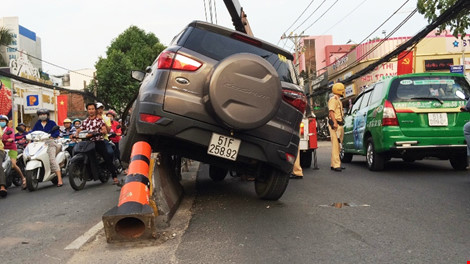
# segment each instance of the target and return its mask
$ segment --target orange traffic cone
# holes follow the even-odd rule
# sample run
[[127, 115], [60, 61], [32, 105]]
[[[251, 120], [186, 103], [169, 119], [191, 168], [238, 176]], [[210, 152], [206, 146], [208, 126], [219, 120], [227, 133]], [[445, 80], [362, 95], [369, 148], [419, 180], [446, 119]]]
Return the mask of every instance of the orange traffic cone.
[[103, 215], [103, 220], [106, 236], [108, 242], [135, 240], [141, 238], [156, 238], [155, 221], [155, 212], [149, 204], [150, 182], [148, 177], [151, 151], [151, 147], [147, 142], [139, 141], [134, 144], [131, 155], [130, 163], [124, 186], [122, 187], [119, 199], [118, 206], [113, 208]]

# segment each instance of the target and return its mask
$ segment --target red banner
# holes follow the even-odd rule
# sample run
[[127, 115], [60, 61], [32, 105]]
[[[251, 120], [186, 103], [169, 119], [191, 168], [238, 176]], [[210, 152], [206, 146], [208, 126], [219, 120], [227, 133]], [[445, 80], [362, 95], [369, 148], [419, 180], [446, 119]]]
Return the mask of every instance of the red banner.
[[67, 118], [68, 100], [68, 96], [66, 95], [58, 95], [57, 98], [57, 112], [58, 124], [59, 126], [63, 126], [63, 120]]
[[409, 73], [413, 73], [413, 51], [402, 51], [398, 56], [397, 71], [397, 75], [407, 74]]

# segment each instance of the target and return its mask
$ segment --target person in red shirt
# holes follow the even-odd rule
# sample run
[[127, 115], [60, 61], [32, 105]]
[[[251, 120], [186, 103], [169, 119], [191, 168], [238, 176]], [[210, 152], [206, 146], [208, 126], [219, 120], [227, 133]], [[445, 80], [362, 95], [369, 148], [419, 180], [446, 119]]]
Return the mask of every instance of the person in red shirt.
[[26, 189], [26, 180], [20, 168], [16, 165], [17, 155], [18, 155], [17, 146], [15, 142], [15, 134], [13, 129], [7, 126], [9, 120], [7, 116], [5, 115], [0, 115], [0, 129], [2, 129], [3, 130], [2, 141], [4, 145], [4, 150], [9, 150], [8, 152], [8, 156], [10, 157], [12, 164], [12, 168], [21, 176], [22, 180], [22, 189]]
[[122, 132], [120, 123], [114, 119], [116, 119], [116, 112], [112, 110], [109, 110], [106, 115], [107, 115], [108, 118], [110, 118], [111, 124], [111, 128], [110, 132], [116, 134], [116, 136], [110, 138], [110, 140], [114, 143], [115, 147], [116, 153], [115, 153], [118, 159], [120, 159], [119, 142], [121, 139]]

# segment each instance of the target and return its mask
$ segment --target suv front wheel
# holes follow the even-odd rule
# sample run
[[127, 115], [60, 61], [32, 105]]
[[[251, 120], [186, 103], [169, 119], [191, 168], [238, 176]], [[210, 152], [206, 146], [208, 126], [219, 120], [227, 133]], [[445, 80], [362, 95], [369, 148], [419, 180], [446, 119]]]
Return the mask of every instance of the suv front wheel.
[[282, 196], [286, 189], [288, 184], [290, 175], [281, 171], [281, 170], [271, 167], [265, 167], [261, 174], [256, 178], [255, 183], [255, 190], [259, 198], [269, 200], [278, 200]]
[[374, 171], [379, 171], [384, 169], [385, 159], [385, 157], [381, 154], [376, 152], [373, 141], [374, 140], [370, 137], [367, 141], [366, 157], [367, 163], [369, 170]]

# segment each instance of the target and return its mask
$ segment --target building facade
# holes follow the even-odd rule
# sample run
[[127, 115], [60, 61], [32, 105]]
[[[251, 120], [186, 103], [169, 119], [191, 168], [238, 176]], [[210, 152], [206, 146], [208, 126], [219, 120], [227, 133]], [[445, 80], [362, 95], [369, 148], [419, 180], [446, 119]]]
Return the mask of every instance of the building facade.
[[[453, 35], [437, 35], [433, 32], [423, 39], [412, 49], [389, 61], [378, 66], [372, 71], [354, 80], [350, 83], [346, 83], [346, 95], [343, 101], [346, 107], [365, 88], [371, 84], [386, 78], [390, 78], [399, 74], [398, 69], [399, 64], [405, 63], [410, 64], [409, 73], [438, 72], [450, 72], [450, 65], [462, 65], [463, 61], [465, 65], [465, 74], [470, 77], [470, 36], [466, 36], [463, 40], [455, 38]], [[411, 38], [412, 37], [398, 37], [385, 40], [381, 45], [377, 45], [383, 40], [375, 40], [364, 43], [354, 47], [351, 51], [329, 64], [324, 72], [317, 72], [317, 76], [312, 82], [311, 91], [315, 113], [319, 117], [323, 117], [327, 115], [326, 103], [331, 93], [330, 88], [333, 83], [344, 80], [375, 62], [386, 55]]]

